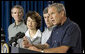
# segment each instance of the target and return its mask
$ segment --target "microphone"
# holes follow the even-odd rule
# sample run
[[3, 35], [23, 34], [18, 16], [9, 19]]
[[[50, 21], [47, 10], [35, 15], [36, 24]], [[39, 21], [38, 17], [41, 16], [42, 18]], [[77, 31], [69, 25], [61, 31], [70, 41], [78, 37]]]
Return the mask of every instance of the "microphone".
[[13, 46], [12, 45], [12, 43], [15, 42], [14, 46], [16, 46], [18, 44], [17, 41], [19, 39], [24, 37], [25, 35], [25, 33], [19, 32], [13, 37], [12, 36], [10, 42], [9, 40], [9, 45]]

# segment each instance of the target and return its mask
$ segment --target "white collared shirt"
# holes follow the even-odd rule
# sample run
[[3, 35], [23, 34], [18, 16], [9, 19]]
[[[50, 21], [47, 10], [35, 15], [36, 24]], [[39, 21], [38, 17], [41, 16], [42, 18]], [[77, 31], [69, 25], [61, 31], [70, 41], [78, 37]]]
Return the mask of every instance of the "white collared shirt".
[[41, 44], [45, 44], [49, 38], [51, 34], [52, 30], [54, 26], [53, 26], [49, 28], [45, 28], [44, 32], [42, 33], [42, 37]]
[[31, 38], [29, 33], [29, 29], [28, 29], [25, 34], [25, 35], [29, 40], [32, 44], [37, 44], [41, 43], [41, 31], [38, 29], [36, 33], [33, 38]]

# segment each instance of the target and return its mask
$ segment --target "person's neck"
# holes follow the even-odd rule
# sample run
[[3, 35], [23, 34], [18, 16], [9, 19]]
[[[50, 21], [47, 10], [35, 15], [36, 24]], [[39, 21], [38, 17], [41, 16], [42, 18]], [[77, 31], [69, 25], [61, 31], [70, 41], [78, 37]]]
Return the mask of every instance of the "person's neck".
[[62, 20], [61, 25], [63, 25], [67, 18], [65, 16]]
[[15, 24], [18, 25], [19, 25], [22, 20], [18, 21], [15, 21]]
[[53, 25], [46, 28], [50, 29], [49, 30], [53, 28]]
[[29, 28], [29, 33], [32, 39], [35, 34], [36, 34], [37, 30], [38, 29], [30, 30]]

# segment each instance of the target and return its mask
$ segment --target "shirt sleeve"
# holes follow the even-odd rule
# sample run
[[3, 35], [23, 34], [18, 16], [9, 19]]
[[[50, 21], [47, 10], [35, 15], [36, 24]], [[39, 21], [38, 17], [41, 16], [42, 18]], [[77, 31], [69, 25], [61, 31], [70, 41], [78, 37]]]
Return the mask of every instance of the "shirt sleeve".
[[65, 45], [73, 47], [76, 47], [77, 44], [80, 39], [81, 34], [80, 30], [78, 26], [70, 26], [66, 31], [65, 35], [64, 35], [62, 40], [61, 45]]
[[9, 34], [10, 27], [10, 25], [8, 28], [8, 39], [10, 42], [11, 38]]

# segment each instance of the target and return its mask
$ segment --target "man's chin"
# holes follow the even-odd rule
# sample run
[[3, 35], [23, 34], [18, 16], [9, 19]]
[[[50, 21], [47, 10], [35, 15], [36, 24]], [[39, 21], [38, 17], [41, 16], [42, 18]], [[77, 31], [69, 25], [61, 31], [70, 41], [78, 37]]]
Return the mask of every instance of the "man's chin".
[[56, 25], [56, 23], [53, 23], [53, 25]]
[[48, 26], [48, 28], [52, 26], [48, 25], [47, 28]]
[[15, 20], [18, 21], [18, 22], [22, 20], [20, 19]]

